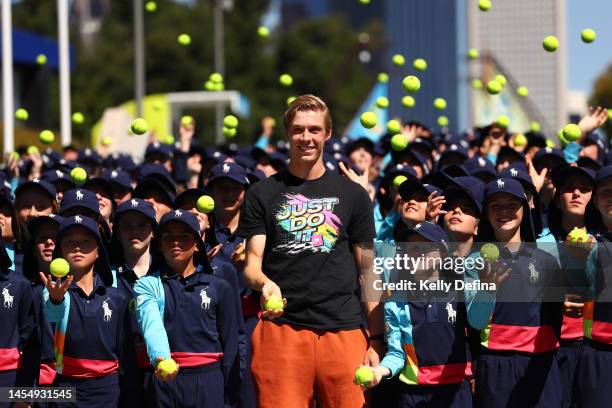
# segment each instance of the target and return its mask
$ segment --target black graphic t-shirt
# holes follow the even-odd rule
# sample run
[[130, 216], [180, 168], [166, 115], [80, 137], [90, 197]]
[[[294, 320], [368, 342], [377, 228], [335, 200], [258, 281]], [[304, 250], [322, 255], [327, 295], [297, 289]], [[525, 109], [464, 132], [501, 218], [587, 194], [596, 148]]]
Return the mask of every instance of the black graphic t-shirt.
[[252, 186], [248, 191], [242, 208], [239, 227], [240, 233], [248, 239], [255, 235], [267, 235], [262, 268], [264, 273], [278, 285], [288, 302], [283, 316], [276, 321], [323, 330], [348, 330], [361, 326], [361, 302], [357, 288], [358, 272], [351, 245], [372, 242], [375, 235], [372, 204], [367, 192], [358, 184], [334, 172], [327, 171], [319, 179], [305, 180], [296, 177], [287, 171], [283, 171]]

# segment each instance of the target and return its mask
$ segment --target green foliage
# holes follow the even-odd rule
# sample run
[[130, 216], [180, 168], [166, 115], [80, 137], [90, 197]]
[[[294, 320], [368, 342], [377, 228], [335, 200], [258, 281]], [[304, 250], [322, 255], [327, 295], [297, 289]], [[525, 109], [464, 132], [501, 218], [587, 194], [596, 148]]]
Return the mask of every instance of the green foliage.
[[[612, 110], [612, 64], [596, 79], [590, 100], [590, 106], [601, 106]], [[612, 120], [609, 119], [604, 128], [608, 137], [612, 137]]]

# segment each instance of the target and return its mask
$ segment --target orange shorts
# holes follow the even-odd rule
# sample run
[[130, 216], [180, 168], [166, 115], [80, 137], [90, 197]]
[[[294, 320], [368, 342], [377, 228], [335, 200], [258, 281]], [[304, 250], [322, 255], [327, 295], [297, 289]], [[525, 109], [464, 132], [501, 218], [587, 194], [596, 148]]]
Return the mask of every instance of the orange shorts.
[[361, 408], [365, 402], [364, 395], [359, 386], [353, 384], [354, 374], [363, 361], [367, 347], [366, 333], [361, 329], [321, 332], [301, 327], [261, 320], [256, 327], [252, 337], [252, 371], [258, 395], [258, 406], [262, 408], [309, 408], [313, 406], [315, 390], [318, 399], [324, 408]]

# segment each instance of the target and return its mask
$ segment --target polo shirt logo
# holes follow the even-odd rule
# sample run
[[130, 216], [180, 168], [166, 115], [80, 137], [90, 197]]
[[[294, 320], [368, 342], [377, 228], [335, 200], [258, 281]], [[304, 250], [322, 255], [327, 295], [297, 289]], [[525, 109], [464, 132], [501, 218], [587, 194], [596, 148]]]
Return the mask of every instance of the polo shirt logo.
[[12, 285], [10, 284], [8, 285], [2, 289], [3, 303], [4, 307], [8, 309], [13, 307], [14, 300], [14, 296], [10, 294], [8, 287]]
[[456, 321], [456, 317], [457, 313], [455, 309], [454, 311], [453, 305], [449, 302], [447, 302], [446, 305], [446, 309], [448, 317], [448, 322], [454, 324]]
[[223, 173], [227, 174], [228, 173], [230, 172], [230, 166], [226, 163], [224, 163], [222, 169]]
[[208, 310], [210, 306], [211, 300], [211, 298], [207, 295], [206, 290], [208, 288], [203, 288], [205, 289], [201, 289], [200, 293], [201, 301], [201, 308], [205, 310]]
[[64, 173], [62, 171], [58, 170], [56, 170], [56, 174], [57, 178], [64, 178]]
[[534, 263], [530, 263], [528, 268], [529, 268], [530, 275], [530, 279], [531, 283], [535, 283], [538, 281], [539, 277], [539, 272], [535, 269], [535, 265]]
[[110, 321], [112, 317], [112, 310], [110, 309], [109, 302], [108, 304], [109, 299], [107, 298], [103, 303], [102, 305], [104, 313], [104, 317], [103, 318], [104, 322], [110, 322]]
[[504, 188], [504, 184], [505, 184], [503, 180], [502, 179], [498, 179], [497, 182], [497, 187], [500, 188]]

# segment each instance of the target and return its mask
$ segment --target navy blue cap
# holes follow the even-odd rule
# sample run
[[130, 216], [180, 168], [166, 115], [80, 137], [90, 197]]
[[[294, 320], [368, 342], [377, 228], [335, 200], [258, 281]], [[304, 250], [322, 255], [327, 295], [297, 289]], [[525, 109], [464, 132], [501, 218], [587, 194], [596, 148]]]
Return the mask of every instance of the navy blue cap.
[[137, 167], [132, 157], [128, 155], [122, 155], [124, 156], [120, 156], [117, 160], [117, 170], [122, 170], [127, 172], [131, 172], [135, 170]]
[[48, 148], [41, 154], [41, 158], [43, 162], [43, 164], [46, 169], [50, 169], [55, 167], [59, 162], [62, 158], [62, 157], [59, 152], [54, 151], [50, 148]]
[[15, 191], [15, 196], [17, 196], [26, 188], [35, 188], [39, 189], [49, 196], [50, 196], [52, 200], [56, 199], [57, 192], [55, 186], [50, 183], [40, 179], [34, 178], [33, 180], [25, 182], [19, 185]]
[[254, 169], [257, 165], [257, 161], [250, 156], [248, 156], [239, 154], [233, 157], [234, 161], [246, 169]]
[[499, 193], [508, 193], [524, 202], [528, 201], [523, 187], [521, 183], [517, 180], [510, 178], [502, 178], [500, 177], [493, 181], [492, 181], [485, 186], [484, 197], [485, 200], [489, 199], [492, 195]]
[[[257, 182], [258, 181], [264, 180], [267, 178], [264, 172], [260, 170], [256, 169], [249, 171], [247, 168], [247, 176], [249, 179], [251, 185]], [[326, 166], [327, 168], [327, 164], [326, 162]], [[336, 168], [332, 169], [333, 170]]]
[[125, 171], [119, 170], [104, 170], [100, 176], [100, 178], [106, 180], [112, 184], [110, 185], [116, 185], [123, 189], [132, 190], [131, 178], [129, 174]]
[[208, 179], [207, 186], [209, 186], [216, 180], [223, 178], [228, 178], [246, 187], [249, 187], [250, 183], [245, 170], [242, 166], [236, 163], [225, 162], [215, 165], [210, 171]]
[[392, 182], [393, 178], [399, 175], [403, 175], [407, 177], [416, 179], [418, 178], [416, 173], [412, 167], [408, 165], [403, 164], [399, 163], [401, 164], [396, 164], [388, 166], [384, 171], [385, 176], [384, 177], [384, 182]]
[[536, 154], [533, 159], [533, 163], [536, 169], [540, 169], [540, 164], [542, 164], [544, 160], [550, 160], [554, 163], [553, 166], [554, 167], [561, 164], [566, 164], [565, 158], [562, 150], [558, 148], [545, 147], [540, 149]]
[[525, 163], [525, 156], [521, 153], [508, 146], [502, 146], [499, 151], [497, 155], [496, 165], [499, 165], [500, 163], [507, 162], [512, 164], [517, 163]]
[[351, 141], [345, 148], [346, 155], [350, 156], [351, 152], [361, 147], [362, 147], [372, 155], [374, 154], [374, 149], [375, 145], [373, 141], [366, 137], [361, 137]]
[[410, 197], [416, 192], [418, 192], [427, 196], [434, 192], [438, 193], [439, 196], [442, 191], [437, 187], [433, 185], [429, 184], [423, 184], [418, 180], [413, 178], [409, 178], [400, 184], [398, 191], [403, 201], [409, 201]]
[[64, 217], [54, 214], [50, 214], [48, 215], [35, 217], [28, 222], [27, 226], [31, 236], [33, 237], [36, 235], [36, 231], [45, 223], [54, 223], [59, 226], [65, 219]]
[[460, 176], [452, 179], [452, 183], [446, 188], [442, 194], [446, 197], [446, 202], [449, 203], [454, 198], [467, 198], [476, 207], [479, 217], [482, 215], [482, 206], [484, 195], [484, 183], [478, 178], [471, 176]]
[[563, 165], [565, 166], [560, 166], [553, 170], [551, 176], [551, 180], [555, 188], [559, 189], [563, 184], [566, 181], [573, 175], [580, 175], [586, 177], [592, 185], [595, 181], [596, 173], [591, 169], [567, 165]]
[[439, 225], [426, 221], [417, 224], [412, 228], [407, 229], [404, 234], [404, 239], [411, 235], [416, 234], [420, 235], [428, 241], [435, 243], [439, 243], [447, 247], [448, 240], [448, 236], [444, 230]]
[[547, 146], [546, 143], [546, 138], [544, 134], [540, 132], [533, 132], [529, 131], [531, 132], [527, 132], [523, 135], [527, 138], [528, 143], [527, 144], [527, 149], [528, 149], [532, 147], [538, 147], [543, 148]]
[[165, 225], [169, 223], [174, 221], [182, 223], [188, 227], [195, 235], [197, 240], [203, 246], [203, 242], [201, 238], [199, 221], [197, 217], [189, 211], [178, 209], [176, 209], [165, 214], [161, 219], [159, 223], [159, 230], [161, 231]]
[[464, 167], [471, 176], [483, 173], [495, 177], [497, 174], [494, 164], [487, 159], [479, 156], [475, 156], [465, 161], [463, 164]]
[[152, 179], [158, 181], [165, 189], [173, 194], [176, 194], [176, 185], [174, 181], [165, 166], [161, 164], [155, 163], [149, 163], [141, 166], [139, 170], [139, 176], [138, 178], [139, 184], [147, 179]]
[[99, 203], [95, 193], [89, 190], [82, 188], [67, 190], [64, 194], [60, 206], [60, 214], [64, 214], [68, 210], [76, 207], [81, 208], [85, 208], [92, 211], [96, 214], [100, 215]]
[[228, 156], [223, 153], [219, 151], [214, 147], [209, 147], [211, 148], [206, 148], [206, 161], [212, 161], [216, 163], [220, 163], [225, 161], [226, 159], [227, 161]]
[[576, 163], [579, 167], [588, 168], [596, 172], [600, 170], [603, 166], [603, 165], [602, 161], [598, 160], [593, 160], [593, 159], [589, 157], [584, 156], [577, 159]]
[[342, 139], [336, 137], [332, 137], [325, 143], [324, 150], [325, 152], [333, 154], [334, 153], [338, 152], [343, 153], [346, 145], [342, 140]]
[[160, 154], [168, 158], [173, 158], [173, 151], [172, 146], [164, 143], [160, 143], [159, 141], [154, 141], [148, 145], [145, 151], [145, 161], [148, 156], [155, 154]]
[[96, 177], [86, 181], [81, 187], [95, 192], [95, 187], [100, 187], [103, 193], [102, 195], [112, 201], [114, 197], [114, 194], [112, 184], [106, 179], [102, 177]]
[[78, 162], [83, 163], [92, 162], [98, 165], [102, 164], [102, 159], [98, 153], [94, 150], [90, 148], [85, 148], [81, 150], [80, 149], [78, 156]]
[[139, 182], [134, 190], [133, 196], [139, 198], [147, 198], [147, 192], [154, 191], [158, 193], [166, 199], [168, 205], [171, 206], [175, 199], [175, 194], [167, 189], [165, 185], [159, 181], [155, 179], [151, 178], [146, 178]]
[[269, 154], [270, 160], [270, 165], [279, 171], [287, 167], [288, 162], [288, 158], [284, 153], [277, 151]]
[[76, 188], [76, 185], [71, 178], [69, 173], [56, 169], [58, 170], [50, 170], [44, 173], [41, 177], [41, 179], [54, 185], [57, 183], [65, 183], [69, 185], [69, 188]]
[[75, 161], [67, 161], [63, 159], [61, 160], [60, 160], [56, 167], [56, 169], [61, 170], [61, 171], [69, 174], [74, 168], [79, 167], [78, 163]]
[[595, 179], [595, 183], [596, 187], [598, 185], [606, 179], [610, 177], [612, 177], [612, 165], [609, 165], [602, 168], [602, 169], [597, 172]]
[[439, 161], [443, 161], [444, 157], [449, 155], [452, 154], [456, 154], [461, 156], [465, 159], [467, 159], [469, 155], [468, 152], [468, 147], [467, 147], [460, 143], [452, 143], [454, 144], [449, 144], [446, 148], [442, 153]]
[[520, 162], [516, 163], [512, 163], [511, 166], [504, 169], [499, 173], [499, 177], [506, 178], [511, 178], [516, 179], [525, 183], [526, 183], [532, 187], [535, 188], [533, 181], [531, 177], [528, 172], [526, 165], [523, 163]]
[[184, 191], [177, 196], [174, 201], [173, 206], [174, 209], [182, 209], [184, 205], [189, 204], [187, 203], [193, 202], [194, 206], [195, 206], [198, 199], [202, 196], [208, 194], [205, 190], [197, 188], [192, 188]]
[[152, 221], [157, 225], [156, 214], [155, 210], [152, 204], [148, 202], [138, 198], [133, 198], [118, 205], [116, 210], [116, 214], [114, 219], [113, 226], [118, 225], [121, 217], [125, 214], [131, 211], [141, 213]]

